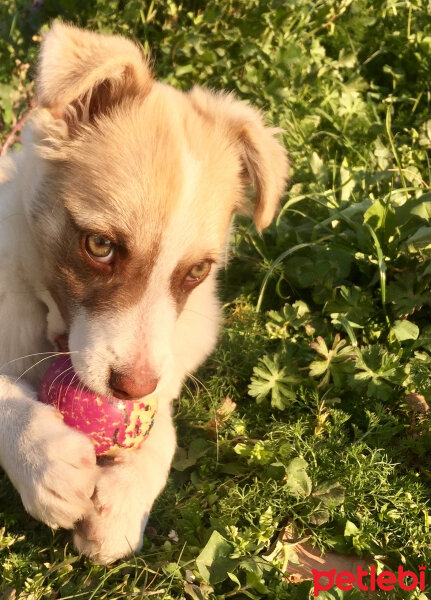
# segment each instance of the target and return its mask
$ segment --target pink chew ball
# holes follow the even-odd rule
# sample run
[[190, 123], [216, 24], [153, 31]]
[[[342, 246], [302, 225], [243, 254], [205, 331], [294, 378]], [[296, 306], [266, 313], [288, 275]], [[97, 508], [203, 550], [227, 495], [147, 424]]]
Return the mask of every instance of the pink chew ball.
[[94, 445], [96, 455], [106, 454], [118, 448], [133, 449], [138, 448], [148, 436], [154, 422], [154, 418], [157, 408], [157, 400], [155, 396], [146, 397], [145, 400], [133, 401], [102, 397], [93, 393], [80, 382], [74, 370], [69, 356], [62, 356], [54, 361], [47, 371], [42, 381], [39, 391], [39, 400], [55, 407], [60, 411], [66, 424], [90, 437]]

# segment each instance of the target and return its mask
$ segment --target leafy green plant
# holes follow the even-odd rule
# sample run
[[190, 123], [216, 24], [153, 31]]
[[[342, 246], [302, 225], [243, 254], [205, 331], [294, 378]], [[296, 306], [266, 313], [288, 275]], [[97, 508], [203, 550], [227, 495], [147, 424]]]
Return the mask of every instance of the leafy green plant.
[[251, 379], [251, 383], [249, 387], [249, 394], [256, 398], [257, 403], [262, 402], [269, 394], [271, 398], [271, 406], [280, 410], [284, 410], [295, 398], [295, 392], [293, 386], [299, 383], [300, 379], [297, 374], [289, 374], [286, 367], [279, 367], [279, 358], [276, 354], [272, 359], [267, 356], [265, 356], [259, 360], [259, 366], [253, 368], [254, 375]]

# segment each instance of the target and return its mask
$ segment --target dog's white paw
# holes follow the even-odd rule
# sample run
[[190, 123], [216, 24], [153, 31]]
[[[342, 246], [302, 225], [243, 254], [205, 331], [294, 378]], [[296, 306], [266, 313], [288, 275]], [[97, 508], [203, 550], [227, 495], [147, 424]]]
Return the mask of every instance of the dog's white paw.
[[137, 485], [133, 469], [128, 465], [120, 463], [114, 463], [109, 466], [104, 466], [98, 479], [96, 491], [93, 500], [93, 509], [77, 524], [74, 534], [74, 544], [79, 553], [86, 555], [95, 563], [108, 564], [139, 550], [142, 546], [143, 534], [154, 497], [146, 499], [141, 482]]
[[143, 540], [143, 532], [148, 514], [143, 516], [141, 512], [133, 514], [110, 512], [104, 509], [100, 512], [95, 509], [92, 515], [79, 522], [74, 533], [74, 545], [78, 552], [90, 558], [96, 564], [109, 564], [132, 553], [137, 552], [141, 549]]
[[118, 451], [115, 456], [99, 458], [100, 470], [95, 491], [92, 510], [78, 523], [74, 533], [74, 543], [78, 551], [97, 563], [108, 564], [141, 549], [144, 531], [153, 502], [165, 486], [175, 448], [175, 432], [169, 410], [159, 412], [150, 436], [139, 449], [132, 451]]
[[19, 458], [12, 473], [12, 479], [20, 494], [25, 508], [31, 515], [53, 528], [63, 527], [70, 530], [78, 520], [93, 507], [91, 499], [94, 491], [98, 469], [93, 446], [88, 437], [65, 425], [59, 412], [48, 406], [40, 405], [33, 413], [29, 423], [22, 433], [19, 444]]

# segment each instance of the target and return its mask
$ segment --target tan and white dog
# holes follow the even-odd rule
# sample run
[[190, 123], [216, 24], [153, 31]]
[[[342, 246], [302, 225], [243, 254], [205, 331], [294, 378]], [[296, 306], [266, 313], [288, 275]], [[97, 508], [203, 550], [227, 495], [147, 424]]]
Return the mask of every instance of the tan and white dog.
[[[0, 167], [0, 463], [19, 492], [27, 512], [51, 527], [73, 528], [76, 549], [98, 562], [107, 563], [139, 549], [151, 506], [165, 484], [175, 447], [171, 402], [179, 392], [184, 378], [203, 361], [215, 345], [218, 325], [217, 272], [224, 262], [232, 213], [252, 209], [258, 230], [270, 224], [284, 189], [288, 168], [285, 150], [274, 137], [275, 129], [266, 128], [259, 113], [234, 97], [195, 87], [187, 94], [154, 80], [146, 61], [137, 45], [120, 36], [104, 36], [57, 22], [42, 42], [37, 81], [38, 105], [24, 133], [24, 149], [1, 160]], [[127, 399], [139, 398], [156, 391], [160, 406], [152, 432], [139, 450], [119, 454], [113, 463], [98, 466], [90, 439], [65, 425], [55, 410], [38, 402], [36, 391], [55, 342], [67, 336], [73, 365], [83, 383], [99, 394]], [[254, 206], [247, 206], [245, 194], [249, 182], [254, 188]]]

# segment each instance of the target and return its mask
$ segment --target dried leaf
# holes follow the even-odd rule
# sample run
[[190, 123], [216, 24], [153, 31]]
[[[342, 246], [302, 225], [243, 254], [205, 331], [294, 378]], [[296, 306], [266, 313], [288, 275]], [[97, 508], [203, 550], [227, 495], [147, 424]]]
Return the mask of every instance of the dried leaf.
[[223, 427], [229, 419], [232, 413], [236, 410], [237, 404], [231, 400], [230, 396], [226, 396], [223, 401], [220, 407], [216, 410], [215, 417], [208, 422], [206, 428], [214, 431]]
[[320, 551], [309, 543], [305, 541], [297, 543], [295, 550], [301, 564], [299, 565], [288, 563], [286, 570], [288, 574], [288, 582], [297, 583], [313, 579], [312, 570], [327, 571], [334, 569], [338, 572], [343, 571], [356, 572], [357, 567], [360, 566], [364, 569], [368, 569], [373, 562], [361, 559], [356, 556], [342, 555], [341, 554], [329, 553], [322, 555]]
[[405, 399], [413, 412], [421, 414], [425, 414], [429, 411], [429, 407], [423, 395], [416, 393], [411, 393], [406, 395]]

